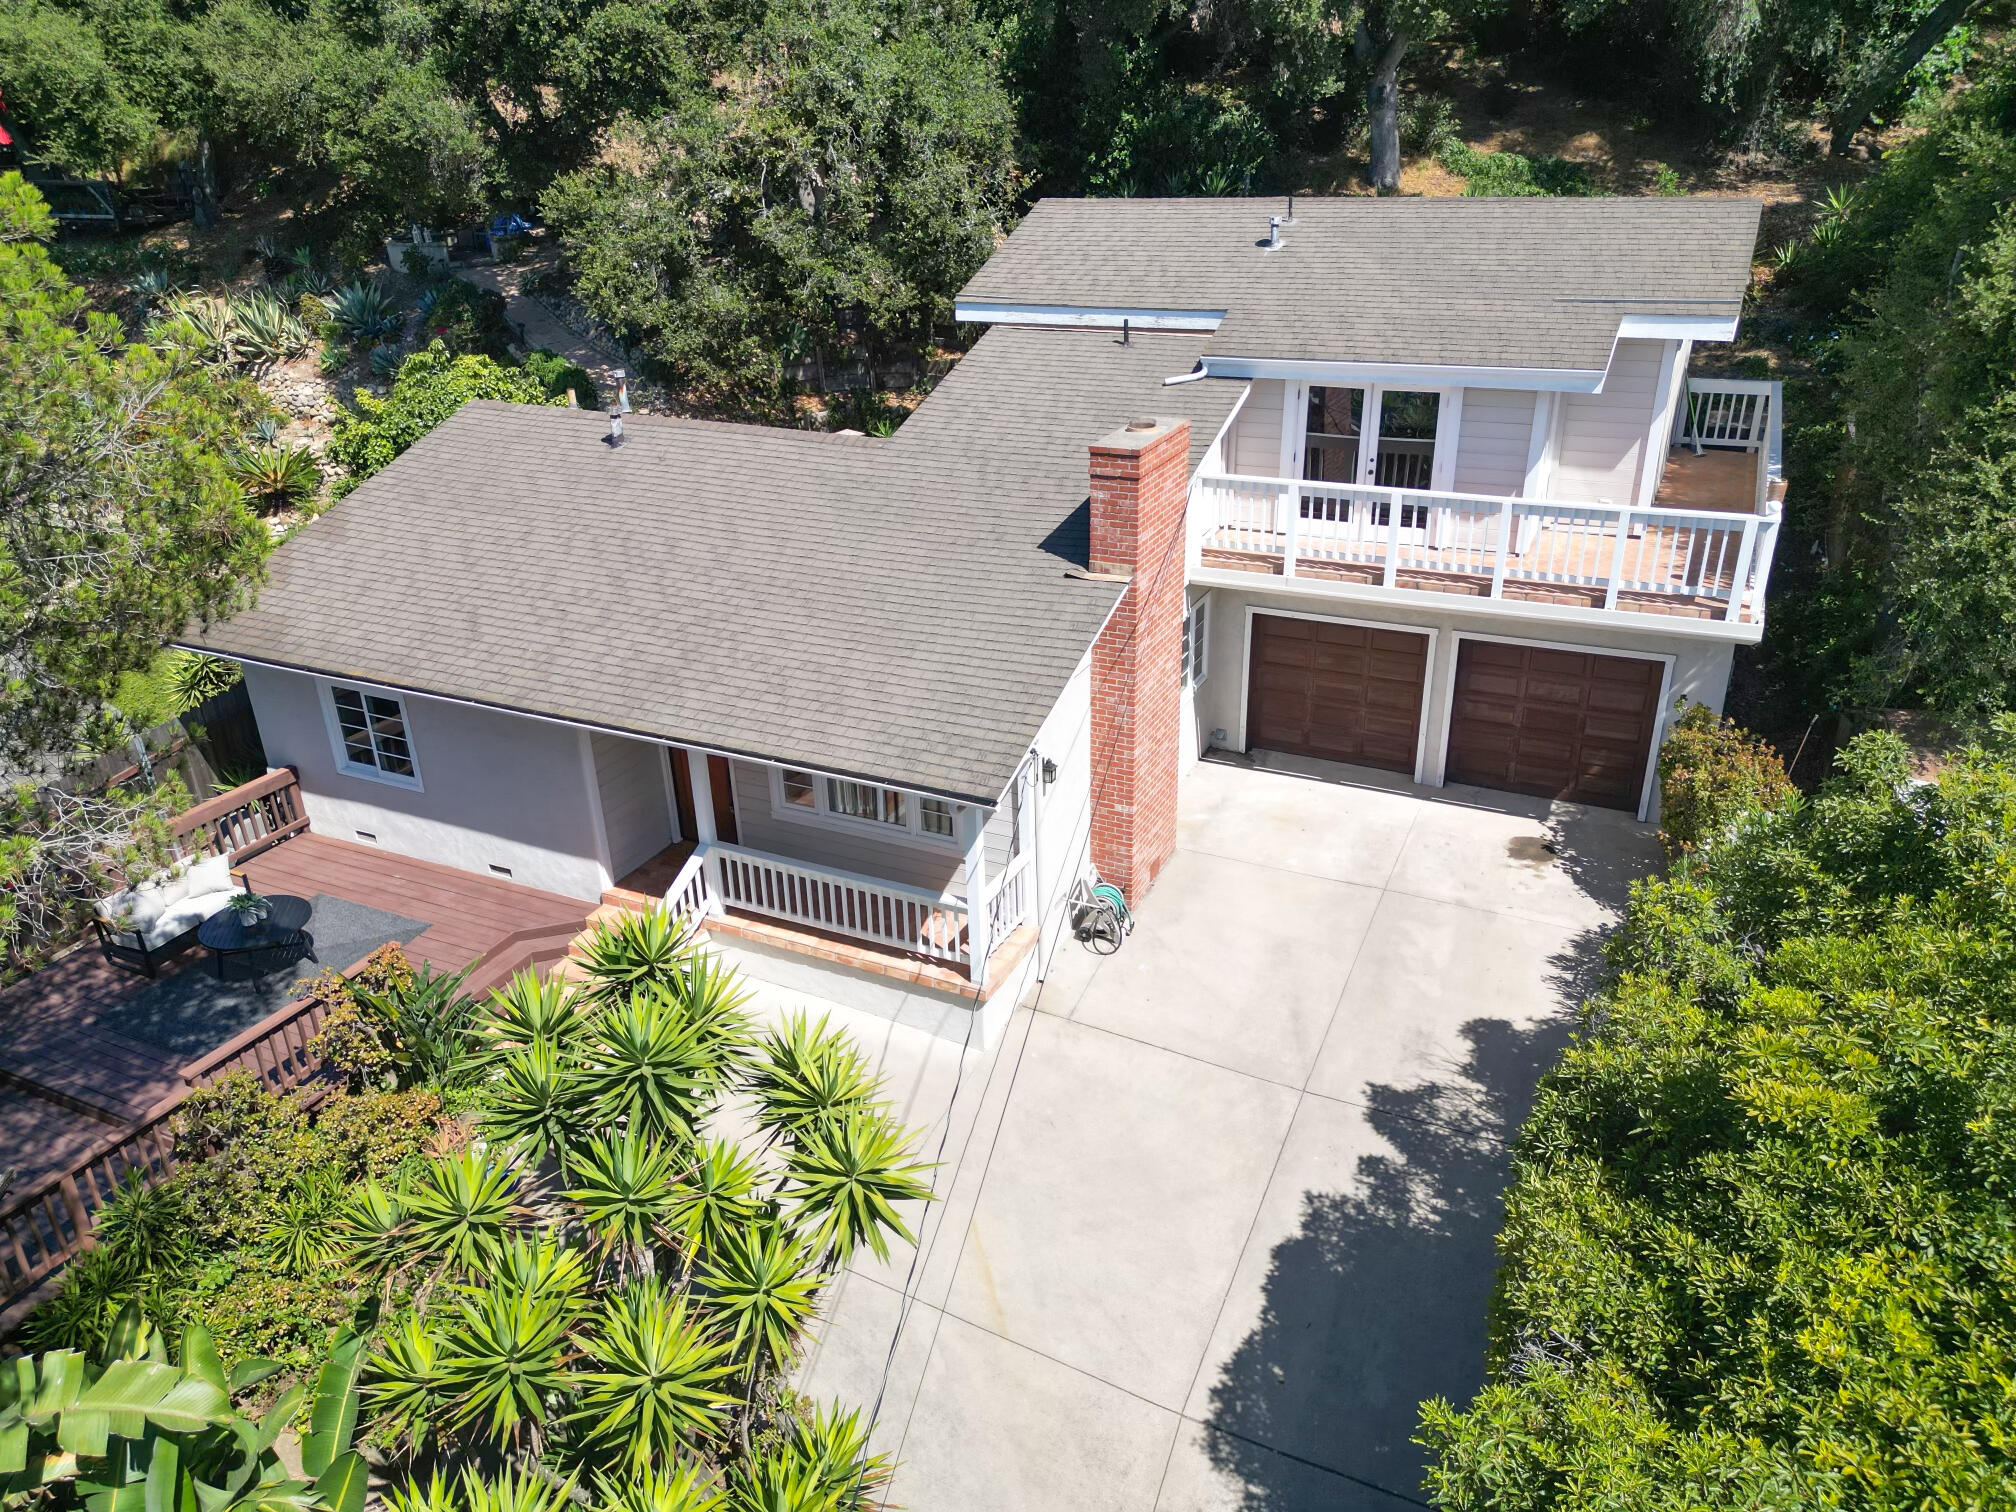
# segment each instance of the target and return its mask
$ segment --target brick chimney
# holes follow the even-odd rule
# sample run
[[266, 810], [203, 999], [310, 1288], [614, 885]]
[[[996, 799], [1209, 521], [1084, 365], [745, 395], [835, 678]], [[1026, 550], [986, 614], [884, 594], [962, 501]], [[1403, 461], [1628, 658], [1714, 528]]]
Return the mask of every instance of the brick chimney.
[[1091, 572], [1129, 577], [1128, 586], [1092, 649], [1092, 857], [1102, 878], [1118, 885], [1132, 904], [1145, 895], [1175, 848], [1180, 707], [1180, 663], [1186, 557], [1183, 531], [1188, 484], [1190, 437], [1188, 421], [1147, 418], [1136, 421], [1090, 445]]

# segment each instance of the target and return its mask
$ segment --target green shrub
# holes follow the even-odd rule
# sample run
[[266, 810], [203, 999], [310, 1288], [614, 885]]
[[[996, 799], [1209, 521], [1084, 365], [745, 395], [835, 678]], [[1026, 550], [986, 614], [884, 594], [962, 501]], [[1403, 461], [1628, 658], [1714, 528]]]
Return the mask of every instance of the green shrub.
[[443, 1104], [439, 1091], [417, 1087], [402, 1091], [333, 1096], [318, 1110], [314, 1128], [330, 1169], [339, 1171], [344, 1181], [385, 1180], [427, 1149], [440, 1120]]
[[203, 1268], [182, 1300], [187, 1321], [201, 1323], [209, 1330], [226, 1367], [255, 1356], [274, 1360], [290, 1371], [304, 1371], [324, 1356], [332, 1332], [356, 1318], [356, 1290], [345, 1273], [332, 1267], [300, 1276], [275, 1266], [264, 1252], [248, 1249], [221, 1257]]
[[1433, 1502], [1447, 1509], [1596, 1509], [2005, 1507], [2013, 1503], [2016, 1357], [2016, 1015], [2016, 769], [1979, 750], [1955, 760], [1935, 787], [1908, 784], [1904, 746], [1881, 732], [1853, 741], [1818, 795], [1691, 853], [1676, 876], [1639, 884], [1612, 959], [1620, 975], [1587, 1009], [1587, 1033], [1546, 1077], [1515, 1149], [1491, 1327], [1490, 1380], [1465, 1409], [1437, 1400], [1423, 1408]]
[[1659, 755], [1662, 841], [1670, 857], [1685, 854], [1722, 838], [1746, 815], [1779, 808], [1796, 793], [1776, 750], [1702, 704], [1686, 704], [1672, 724]]
[[452, 278], [427, 289], [420, 302], [423, 332], [428, 338], [439, 341], [454, 355], [482, 354], [501, 360], [507, 358], [513, 333], [507, 317], [508, 305], [502, 293]]
[[537, 376], [479, 355], [456, 356], [439, 340], [405, 359], [389, 394], [381, 399], [358, 393], [354, 411], [338, 418], [326, 457], [349, 471], [352, 481], [371, 477], [472, 398], [535, 404], [553, 403]]
[[1449, 140], [1436, 154], [1443, 168], [1466, 179], [1465, 194], [1469, 196], [1518, 197], [1553, 196], [1591, 196], [1599, 193], [1585, 165], [1550, 155], [1530, 157], [1506, 152], [1481, 152], [1458, 140]]
[[548, 349], [535, 349], [523, 360], [522, 368], [540, 379], [549, 397], [564, 401], [567, 391], [572, 389], [581, 408], [594, 410], [602, 406], [598, 387], [587, 371]]
[[319, 1058], [354, 1091], [379, 1084], [392, 1070], [392, 1056], [386, 1042], [386, 1025], [359, 1000], [357, 987], [369, 992], [388, 992], [412, 982], [413, 967], [395, 941], [374, 950], [351, 978], [332, 970], [323, 972], [310, 983], [305, 996], [319, 1002], [322, 1012], [321, 1028], [309, 1045], [309, 1053]]

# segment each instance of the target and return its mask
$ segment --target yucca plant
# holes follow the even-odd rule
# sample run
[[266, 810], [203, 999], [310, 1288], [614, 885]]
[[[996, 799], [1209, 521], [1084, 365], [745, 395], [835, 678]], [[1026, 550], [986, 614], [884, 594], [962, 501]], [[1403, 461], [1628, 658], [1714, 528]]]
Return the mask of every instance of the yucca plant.
[[564, 1194], [579, 1206], [584, 1220], [606, 1253], [616, 1256], [631, 1274], [640, 1274], [648, 1267], [649, 1253], [671, 1208], [675, 1162], [665, 1147], [653, 1139], [634, 1133], [592, 1140], [577, 1152], [571, 1165], [575, 1186]]
[[593, 1119], [593, 1098], [579, 1068], [567, 1054], [550, 1043], [534, 1041], [529, 1047], [507, 1051], [497, 1058], [482, 1126], [487, 1137], [519, 1147], [535, 1166], [551, 1157], [564, 1166]]
[[694, 952], [691, 927], [662, 908], [640, 913], [626, 912], [590, 933], [580, 944], [580, 963], [589, 997], [599, 1003], [624, 1001], [638, 988], [648, 986], [677, 987]]
[[578, 1043], [591, 1024], [572, 985], [559, 977], [542, 978], [529, 968], [519, 972], [502, 988], [492, 990], [488, 1003], [489, 1017], [481, 1021], [481, 1032], [494, 1046], [515, 1048], [544, 1043], [556, 1048]]
[[321, 481], [320, 467], [313, 455], [304, 447], [262, 445], [245, 449], [231, 456], [227, 464], [234, 478], [253, 502], [265, 508], [287, 507], [312, 496]]
[[280, 1198], [263, 1236], [267, 1250], [289, 1273], [306, 1274], [336, 1255], [344, 1240], [337, 1223], [345, 1205], [342, 1182], [326, 1173], [318, 1173], [293, 1191]]
[[876, 1112], [858, 1110], [841, 1120], [814, 1125], [794, 1143], [787, 1163], [782, 1192], [791, 1221], [830, 1262], [844, 1263], [864, 1241], [880, 1260], [888, 1260], [887, 1234], [893, 1233], [914, 1245], [915, 1237], [897, 1212], [897, 1203], [929, 1200], [928, 1166], [913, 1160], [904, 1130]]
[[589, 1365], [576, 1376], [581, 1405], [576, 1420], [589, 1442], [606, 1447], [638, 1472], [668, 1461], [690, 1441], [704, 1441], [720, 1433], [734, 1398], [719, 1389], [736, 1368], [727, 1345], [712, 1338], [683, 1296], [670, 1295], [656, 1276], [635, 1280], [607, 1302], [583, 1338], [582, 1347]]
[[765, 1216], [767, 1205], [762, 1190], [763, 1169], [753, 1156], [746, 1155], [728, 1140], [714, 1139], [703, 1144], [672, 1194], [665, 1219], [668, 1232], [674, 1236], [690, 1262], [697, 1256], [715, 1251], [734, 1235]]
[[397, 336], [404, 325], [403, 313], [387, 292], [375, 283], [360, 281], [336, 289], [322, 299], [327, 318], [337, 326], [344, 338], [354, 343], [374, 342]]
[[794, 1014], [781, 1029], [763, 1037], [757, 1045], [758, 1058], [748, 1077], [748, 1087], [758, 1103], [758, 1121], [775, 1135], [793, 1135], [877, 1106], [879, 1085], [865, 1059], [843, 1033], [830, 1027], [824, 1016], [814, 1025], [804, 1013]]
[[229, 317], [235, 329], [237, 348], [245, 358], [253, 363], [278, 362], [304, 351], [312, 339], [311, 333], [284, 301], [268, 293], [255, 293], [233, 299], [229, 306]]
[[684, 1017], [669, 998], [640, 992], [630, 1000], [599, 1013], [584, 1047], [580, 1080], [602, 1122], [683, 1146], [689, 1142], [721, 1079], [721, 1061], [700, 1027]]
[[479, 1007], [475, 999], [460, 990], [474, 964], [454, 974], [437, 973], [426, 963], [407, 981], [383, 991], [353, 988], [358, 1003], [377, 1020], [400, 1088], [423, 1086], [443, 1088], [467, 1085], [481, 1073], [479, 1057], [484, 1048], [478, 1022]]
[[404, 1197], [400, 1231], [411, 1253], [438, 1258], [463, 1273], [475, 1272], [493, 1263], [505, 1238], [529, 1220], [518, 1199], [520, 1172], [510, 1157], [470, 1148], [455, 1156], [433, 1160]]
[[439, 1337], [417, 1313], [407, 1312], [379, 1331], [369, 1365], [365, 1399], [372, 1410], [375, 1431], [390, 1440], [402, 1444], [410, 1456], [424, 1452], [446, 1420], [448, 1398], [439, 1363]]
[[598, 1504], [606, 1512], [732, 1512], [728, 1491], [712, 1473], [689, 1461], [679, 1461], [669, 1465], [597, 1480]]
[[452, 1424], [474, 1431], [496, 1450], [535, 1455], [545, 1438], [550, 1402], [568, 1387], [567, 1336], [579, 1303], [565, 1296], [501, 1286], [484, 1286], [461, 1295], [438, 1347], [436, 1366], [441, 1389], [449, 1401]]
[[803, 1242], [777, 1222], [761, 1222], [731, 1233], [702, 1269], [700, 1279], [711, 1311], [717, 1316], [733, 1352], [753, 1379], [762, 1367], [787, 1370], [813, 1317], [821, 1279], [814, 1256]]
[[99, 1246], [116, 1252], [121, 1263], [139, 1274], [173, 1275], [182, 1271], [189, 1258], [191, 1216], [180, 1188], [170, 1182], [149, 1185], [138, 1170], [130, 1170], [113, 1199], [97, 1216], [95, 1230]]

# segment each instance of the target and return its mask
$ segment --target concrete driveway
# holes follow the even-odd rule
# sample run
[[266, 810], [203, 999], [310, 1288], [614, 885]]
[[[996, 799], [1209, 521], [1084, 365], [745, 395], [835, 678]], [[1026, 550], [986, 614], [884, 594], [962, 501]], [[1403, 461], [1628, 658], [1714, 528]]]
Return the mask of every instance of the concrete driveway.
[[1624, 816], [1470, 789], [1427, 790], [1357, 770], [1271, 757], [1266, 768], [1208, 762], [1186, 779], [1179, 846], [1120, 954], [1098, 959], [1067, 942], [1036, 1000], [985, 1057], [881, 1021], [850, 1017], [940, 1168], [940, 1200], [922, 1220], [923, 1250], [861, 1263], [837, 1284], [800, 1383], [811, 1393], [874, 1410], [877, 1444], [900, 1460], [891, 1499], [918, 1512], [1397, 1508], [1422, 1500], [1416, 1404], [1435, 1394], [1465, 1402], [1482, 1381], [1484, 1330], [1508, 1140], [1525, 1114], [1535, 1079], [1561, 1050], [1601, 932], [1656, 853], [1650, 832]]

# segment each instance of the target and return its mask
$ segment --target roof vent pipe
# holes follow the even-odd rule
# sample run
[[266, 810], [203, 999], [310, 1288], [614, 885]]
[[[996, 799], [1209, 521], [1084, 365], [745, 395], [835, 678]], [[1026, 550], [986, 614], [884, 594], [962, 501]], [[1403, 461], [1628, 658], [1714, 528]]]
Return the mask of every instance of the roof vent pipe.
[[612, 449], [621, 447], [624, 443], [623, 422], [623, 414], [620, 408], [612, 407], [609, 412], [610, 427], [606, 442]]
[[1266, 241], [1262, 244], [1265, 250], [1273, 251], [1281, 249], [1285, 244], [1284, 240], [1281, 235], [1281, 227], [1283, 223], [1283, 218], [1279, 216], [1270, 216], [1269, 221], [1269, 232]]
[[1122, 336], [1122, 345], [1130, 345], [1130, 333], [1131, 319], [1128, 317], [1123, 317]]

